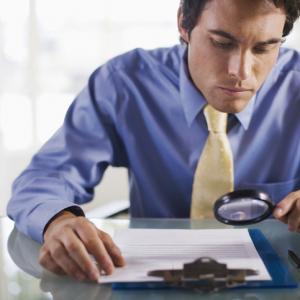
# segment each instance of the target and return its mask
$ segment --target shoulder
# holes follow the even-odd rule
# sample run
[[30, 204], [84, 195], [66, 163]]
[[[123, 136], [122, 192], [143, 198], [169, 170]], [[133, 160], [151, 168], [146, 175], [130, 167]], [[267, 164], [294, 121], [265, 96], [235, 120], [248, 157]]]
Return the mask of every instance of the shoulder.
[[287, 110], [294, 103], [298, 108], [300, 100], [300, 96], [298, 92], [298, 88], [300, 84], [300, 54], [297, 50], [281, 47], [279, 55], [277, 61], [275, 65], [267, 78], [261, 88], [258, 92], [257, 96], [258, 103], [260, 98], [261, 103], [273, 103], [277, 107], [282, 110], [285, 106]]
[[277, 71], [277, 72], [281, 72], [285, 73], [294, 72], [298, 73], [299, 76], [300, 74], [300, 52], [294, 49], [291, 49], [282, 47], [280, 51], [278, 59], [275, 67]]
[[[174, 47], [166, 48], [159, 48], [151, 50], [147, 50], [140, 48], [135, 49], [115, 57], [110, 60], [95, 71], [94, 76], [99, 77], [106, 79], [112, 77], [133, 77], [138, 74], [143, 73], [143, 77], [147, 76], [154, 72], [161, 72], [178, 73], [180, 62], [183, 50], [181, 45], [175, 45]], [[151, 73], [145, 73], [145, 70]]]
[[300, 84], [300, 55], [299, 51], [292, 49], [281, 47], [279, 55], [277, 61], [273, 69], [268, 77], [265, 82], [262, 88], [263, 94], [269, 94], [271, 91], [273, 94], [284, 95], [287, 97], [292, 97], [298, 101], [300, 98], [297, 94], [296, 98], [294, 94], [298, 91], [298, 87]]
[[116, 98], [122, 94], [124, 98], [124, 93], [141, 86], [154, 84], [156, 86], [161, 80], [165, 80], [173, 82], [177, 82], [179, 77], [180, 64], [184, 50], [183, 46], [179, 45], [175, 45], [174, 47], [166, 48], [160, 48], [152, 50], [147, 50], [138, 48], [115, 57], [110, 60], [95, 70], [89, 79], [89, 87], [95, 92], [95, 96], [102, 96], [112, 98]]
[[267, 103], [270, 105], [272, 102], [273, 107], [281, 111], [282, 112], [287, 110], [290, 111], [298, 111], [300, 103], [300, 95], [298, 91], [300, 83], [300, 53], [293, 49], [281, 48], [277, 61], [272, 71], [266, 80], [259, 92], [257, 97], [258, 103], [260, 98], [261, 103]]
[[158, 66], [164, 65], [164, 66], [172, 68], [176, 65], [180, 59], [181, 48], [180, 45], [176, 45], [176, 46], [168, 48], [160, 48], [149, 50], [147, 50], [140, 48], [135, 49], [117, 57], [113, 59], [109, 62], [115, 69], [121, 68], [121, 69], [130, 67], [139, 68]]
[[168, 48], [161, 48], [150, 50], [138, 48], [115, 57], [96, 69], [90, 77], [88, 83], [88, 91], [90, 96], [99, 106], [113, 107], [118, 109], [134, 99], [139, 99], [138, 95], [145, 95], [147, 90], [152, 92], [160, 87], [162, 82], [178, 82], [180, 65], [184, 49], [182, 45], [178, 45]]

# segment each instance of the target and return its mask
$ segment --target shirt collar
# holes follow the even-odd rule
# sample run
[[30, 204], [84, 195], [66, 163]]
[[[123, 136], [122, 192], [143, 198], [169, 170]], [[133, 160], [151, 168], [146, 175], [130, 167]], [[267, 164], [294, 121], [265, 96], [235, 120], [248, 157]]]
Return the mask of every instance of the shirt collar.
[[198, 114], [200, 112], [207, 102], [203, 96], [199, 91], [194, 85], [190, 77], [186, 61], [187, 47], [183, 45], [183, 49], [182, 54], [180, 68], [180, 96], [182, 103], [184, 112], [188, 125], [191, 126], [191, 125]]
[[[181, 61], [180, 68], [180, 96], [186, 120], [189, 126], [193, 123], [199, 112], [203, 109], [207, 102], [201, 92], [196, 88], [191, 79], [189, 73], [186, 61], [187, 47], [184, 45], [182, 45]], [[234, 114], [237, 119], [241, 124], [246, 131], [249, 126], [254, 109], [255, 99], [256, 101], [256, 95], [254, 95], [245, 108], [240, 113]]]

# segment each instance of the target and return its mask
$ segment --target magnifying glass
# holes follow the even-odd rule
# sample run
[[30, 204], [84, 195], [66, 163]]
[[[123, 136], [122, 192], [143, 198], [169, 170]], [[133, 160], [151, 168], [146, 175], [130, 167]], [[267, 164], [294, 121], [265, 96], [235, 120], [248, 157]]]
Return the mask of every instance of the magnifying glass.
[[219, 221], [226, 224], [233, 225], [244, 225], [253, 224], [261, 221], [269, 217], [272, 213], [275, 207], [270, 196], [266, 193], [258, 190], [246, 189], [244, 190], [237, 190], [224, 195], [215, 202], [214, 206], [214, 210], [215, 218]]

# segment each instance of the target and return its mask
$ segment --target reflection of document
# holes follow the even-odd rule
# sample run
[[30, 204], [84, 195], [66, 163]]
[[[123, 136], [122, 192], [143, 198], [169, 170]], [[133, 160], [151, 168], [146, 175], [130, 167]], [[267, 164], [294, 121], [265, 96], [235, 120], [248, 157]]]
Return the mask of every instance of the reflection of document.
[[115, 231], [114, 240], [120, 248], [126, 260], [126, 266], [122, 268], [117, 268], [112, 275], [102, 277], [100, 281], [104, 283], [113, 282], [132, 282], [155, 281], [161, 281], [161, 278], [147, 276], [148, 270], [161, 269], [175, 269], [182, 268], [184, 263], [190, 262], [199, 257], [206, 256], [216, 259], [219, 262], [226, 263], [229, 268], [246, 268], [258, 270], [258, 275], [247, 277], [247, 280], [271, 280], [270, 276], [255, 248], [247, 229], [209, 229], [201, 230], [169, 229], [126, 229]]

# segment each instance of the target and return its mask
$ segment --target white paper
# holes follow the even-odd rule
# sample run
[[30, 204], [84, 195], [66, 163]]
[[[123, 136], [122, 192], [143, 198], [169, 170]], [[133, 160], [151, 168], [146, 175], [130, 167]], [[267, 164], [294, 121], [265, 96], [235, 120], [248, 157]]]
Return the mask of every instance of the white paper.
[[162, 279], [155, 277], [147, 276], [148, 271], [159, 269], [182, 269], [184, 263], [191, 262], [197, 258], [205, 256], [213, 258], [222, 263], [226, 263], [228, 268], [246, 268], [258, 270], [258, 275], [248, 276], [246, 280], [271, 280], [270, 276], [255, 248], [247, 229], [207, 229], [203, 230], [179, 229], [122, 229], [116, 231], [114, 237], [115, 243], [119, 246], [126, 261], [126, 266], [121, 268], [116, 268], [112, 275], [102, 276], [100, 281], [103, 283], [122, 282], [130, 282], [161, 281]]

